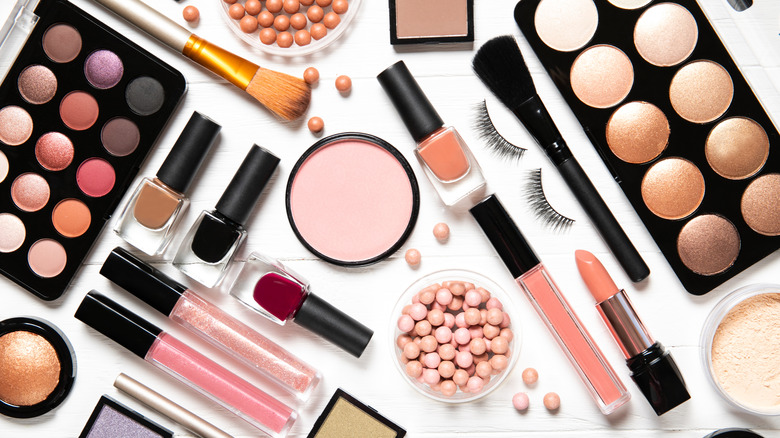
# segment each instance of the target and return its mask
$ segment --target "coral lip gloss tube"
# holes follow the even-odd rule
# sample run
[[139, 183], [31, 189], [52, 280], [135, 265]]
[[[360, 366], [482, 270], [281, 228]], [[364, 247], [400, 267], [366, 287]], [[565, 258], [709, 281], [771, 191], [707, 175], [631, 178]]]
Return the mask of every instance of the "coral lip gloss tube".
[[317, 370], [248, 326], [223, 311], [191, 290], [139, 259], [123, 248], [117, 247], [109, 254], [100, 271], [102, 275], [129, 292], [172, 320], [196, 334], [208, 342], [257, 371], [262, 375], [302, 400], [306, 400], [321, 378]]
[[153, 365], [218, 403], [259, 429], [275, 438], [280, 438], [286, 436], [297, 417], [296, 411], [214, 362], [176, 338], [106, 297], [93, 290], [86, 295], [76, 312], [75, 317], [121, 345]]
[[583, 250], [576, 250], [575, 256], [578, 269], [586, 285], [597, 302], [596, 306], [603, 319], [621, 350], [631, 371], [631, 377], [659, 416], [679, 405], [690, 398], [683, 378], [671, 354], [667, 352], [662, 344], [654, 340], [637, 314], [624, 290], [619, 290], [601, 262], [590, 252]]
[[620, 380], [574, 312], [570, 307], [567, 301], [514, 222], [495, 195], [491, 195], [470, 209], [470, 211], [513, 276], [553, 335], [569, 359], [602, 413], [609, 414], [630, 400], [630, 394]]

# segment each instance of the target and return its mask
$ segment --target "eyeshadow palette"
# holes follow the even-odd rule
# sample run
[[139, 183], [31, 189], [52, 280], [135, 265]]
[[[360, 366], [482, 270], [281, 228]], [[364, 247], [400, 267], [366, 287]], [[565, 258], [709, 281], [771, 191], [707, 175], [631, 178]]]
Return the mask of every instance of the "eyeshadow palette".
[[776, 150], [780, 135], [696, 1], [606, 0], [522, 0], [516, 6], [514, 19], [686, 289], [693, 294], [705, 294], [780, 247], [780, 159]]
[[106, 438], [123, 437], [146, 438], [174, 438], [173, 432], [151, 421], [135, 411], [130, 409], [104, 394], [100, 399], [81, 433], [78, 438]]
[[404, 429], [383, 416], [379, 412], [358, 400], [340, 388], [336, 391], [308, 434], [307, 438], [357, 438], [369, 436], [373, 438], [402, 438], [407, 435]]
[[[0, 86], [0, 272], [42, 299], [53, 300], [62, 294], [131, 182], [186, 90], [186, 82], [179, 72], [65, 0], [40, 0], [34, 12], [25, 8], [29, 2], [23, 0], [9, 19], [18, 22], [15, 28], [7, 24], [0, 38], [8, 46], [16, 40], [21, 47]], [[29, 35], [14, 34], [30, 27]]]

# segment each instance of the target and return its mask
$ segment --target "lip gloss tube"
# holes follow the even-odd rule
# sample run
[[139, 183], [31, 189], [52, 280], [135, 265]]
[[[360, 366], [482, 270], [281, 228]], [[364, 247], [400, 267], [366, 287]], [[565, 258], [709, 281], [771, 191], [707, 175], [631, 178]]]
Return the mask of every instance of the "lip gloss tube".
[[631, 377], [640, 389], [658, 416], [676, 407], [690, 398], [682, 375], [671, 355], [660, 342], [656, 342], [650, 334], [639, 317], [624, 290], [619, 290], [602, 264], [591, 252], [577, 249], [575, 256], [578, 269], [584, 281], [597, 303], [596, 307], [626, 359], [626, 363], [631, 372]]
[[123, 248], [117, 247], [111, 252], [101, 268], [100, 273], [175, 322], [181, 325], [231, 356], [236, 358], [302, 400], [306, 400], [321, 378], [318, 371], [281, 347], [160, 271], [142, 261]]
[[511, 273], [530, 301], [572, 364], [599, 408], [606, 416], [630, 400], [630, 394], [620, 380], [572, 309], [552, 278], [503, 206], [495, 195], [491, 195], [469, 210]]
[[113, 301], [93, 290], [86, 295], [76, 312], [75, 317], [121, 345], [133, 353], [231, 411], [257, 428], [275, 438], [285, 437], [297, 418], [296, 411], [262, 391], [174, 337]]

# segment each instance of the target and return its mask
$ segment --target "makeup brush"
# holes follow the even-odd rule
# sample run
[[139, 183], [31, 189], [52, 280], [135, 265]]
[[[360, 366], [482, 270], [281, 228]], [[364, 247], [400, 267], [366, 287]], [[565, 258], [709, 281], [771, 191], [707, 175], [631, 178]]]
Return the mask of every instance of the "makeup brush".
[[517, 44], [512, 36], [499, 36], [488, 41], [479, 49], [473, 60], [473, 68], [479, 78], [519, 119], [552, 161], [608, 246], [631, 280], [635, 282], [641, 281], [650, 274], [648, 267], [619, 224], [571, 152], [536, 91], [532, 78]]
[[245, 91], [273, 113], [286, 120], [293, 120], [303, 115], [309, 106], [311, 95], [310, 86], [302, 79], [261, 67], [215, 45], [192, 33], [139, 0], [94, 0], [157, 39]]

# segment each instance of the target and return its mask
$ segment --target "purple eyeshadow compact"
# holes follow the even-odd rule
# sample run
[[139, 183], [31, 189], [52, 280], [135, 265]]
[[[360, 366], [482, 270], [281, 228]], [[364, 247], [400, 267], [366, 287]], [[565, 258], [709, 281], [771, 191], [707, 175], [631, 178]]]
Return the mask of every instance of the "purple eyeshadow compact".
[[0, 272], [40, 298], [50, 300], [58, 298], [65, 290], [175, 110], [186, 89], [185, 79], [179, 72], [75, 6], [65, 0], [18, 0], [0, 34], [0, 65], [9, 65], [0, 75], [4, 78], [0, 87]]
[[79, 437], [80, 438], [105, 438], [124, 437], [147, 438], [174, 438], [173, 432], [151, 421], [135, 411], [104, 395], [100, 399]]

